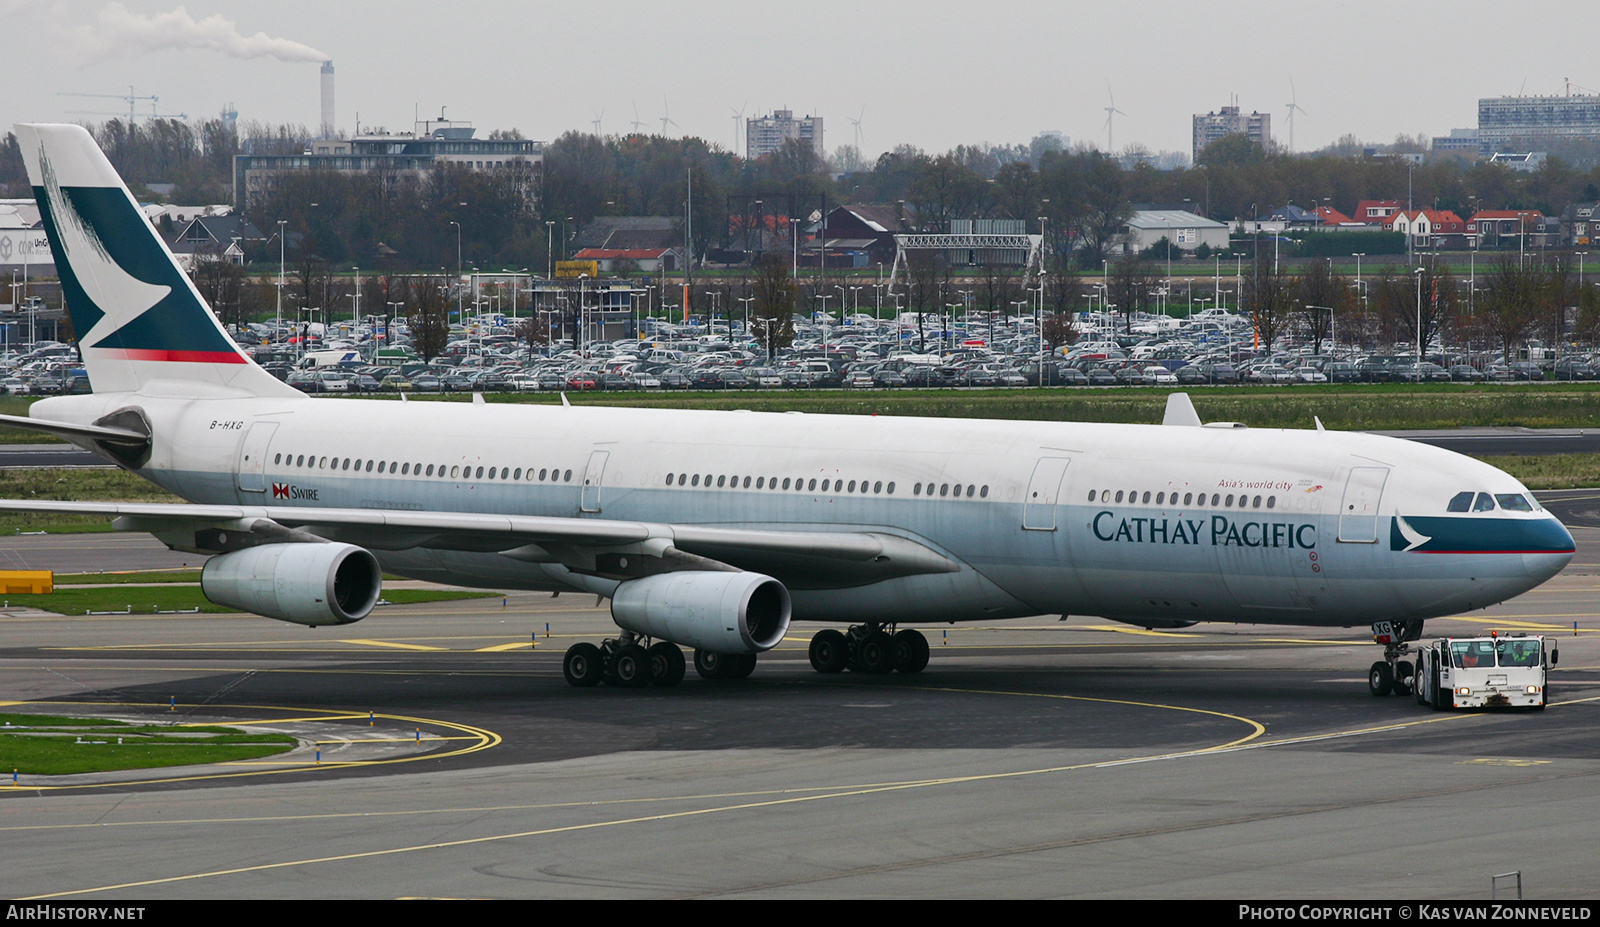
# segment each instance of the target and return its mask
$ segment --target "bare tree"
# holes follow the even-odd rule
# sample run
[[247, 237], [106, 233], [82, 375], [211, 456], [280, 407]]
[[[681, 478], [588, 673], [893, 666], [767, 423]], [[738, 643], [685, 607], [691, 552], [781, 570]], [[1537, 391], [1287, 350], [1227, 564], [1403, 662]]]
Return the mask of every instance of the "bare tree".
[[1333, 328], [1335, 314], [1343, 315], [1350, 304], [1350, 290], [1347, 278], [1332, 272], [1331, 263], [1317, 258], [1307, 265], [1298, 279], [1295, 296], [1297, 309], [1313, 343], [1313, 354], [1321, 354], [1322, 341], [1328, 337]]
[[412, 277], [408, 302], [410, 310], [408, 321], [415, 350], [428, 362], [443, 353], [448, 341], [449, 327], [449, 280], [443, 276]]
[[781, 255], [768, 254], [758, 263], [752, 291], [754, 315], [751, 325], [753, 334], [771, 359], [775, 352], [791, 344], [794, 337], [793, 315], [795, 310], [797, 291], [790, 273], [790, 265]]
[[1277, 271], [1271, 259], [1258, 256], [1249, 275], [1243, 280], [1242, 309], [1250, 317], [1264, 349], [1270, 355], [1274, 343], [1281, 334], [1289, 321], [1294, 308], [1293, 292], [1288, 279]]

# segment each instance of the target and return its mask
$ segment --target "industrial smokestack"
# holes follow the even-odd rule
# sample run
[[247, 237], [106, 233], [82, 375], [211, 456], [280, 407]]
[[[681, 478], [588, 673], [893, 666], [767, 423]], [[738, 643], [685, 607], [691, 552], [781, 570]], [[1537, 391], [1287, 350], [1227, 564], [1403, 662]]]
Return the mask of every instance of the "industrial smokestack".
[[332, 60], [325, 60], [321, 67], [321, 134], [324, 139], [332, 139], [335, 134], [335, 111], [334, 68]]

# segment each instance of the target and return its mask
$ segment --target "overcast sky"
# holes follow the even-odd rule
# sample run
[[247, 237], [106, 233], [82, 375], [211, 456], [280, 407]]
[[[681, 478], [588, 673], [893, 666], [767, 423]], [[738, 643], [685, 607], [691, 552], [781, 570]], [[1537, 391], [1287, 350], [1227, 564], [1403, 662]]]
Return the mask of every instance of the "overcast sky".
[[1516, 5], [1497, 0], [1374, 0], [1166, 2], [1038, 0], [739, 3], [719, 0], [542, 2], [499, 0], [285, 0], [230, 2], [0, 0], [7, 64], [0, 127], [23, 121], [99, 121], [128, 107], [122, 100], [62, 94], [154, 94], [161, 112], [208, 118], [232, 102], [243, 119], [316, 125], [319, 118], [319, 64], [325, 55], [337, 67], [337, 125], [409, 130], [415, 113], [471, 121], [481, 132], [515, 126], [530, 138], [550, 140], [569, 130], [625, 132], [636, 118], [656, 133], [670, 111], [669, 135], [690, 134], [733, 149], [736, 111], [755, 117], [783, 107], [825, 117], [827, 149], [854, 142], [857, 116], [867, 156], [905, 142], [936, 153], [963, 143], [1024, 143], [1045, 129], [1105, 147], [1108, 88], [1116, 104], [1115, 145], [1189, 151], [1191, 116], [1237, 101], [1245, 111], [1271, 112], [1275, 138], [1288, 143], [1287, 103], [1297, 98], [1294, 148], [1318, 148], [1349, 132], [1369, 141], [1476, 126], [1476, 100], [1484, 95], [1565, 93], [1565, 82], [1600, 90], [1600, 58], [1593, 53], [1600, 6], [1577, 0]]

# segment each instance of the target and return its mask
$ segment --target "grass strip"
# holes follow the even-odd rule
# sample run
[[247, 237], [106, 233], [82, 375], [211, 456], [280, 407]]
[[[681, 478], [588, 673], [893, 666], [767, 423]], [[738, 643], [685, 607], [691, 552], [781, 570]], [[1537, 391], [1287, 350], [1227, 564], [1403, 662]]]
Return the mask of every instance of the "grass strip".
[[135, 724], [111, 719], [13, 713], [0, 713], [0, 772], [10, 770], [29, 775], [56, 775], [224, 762], [275, 755], [292, 749], [299, 743], [292, 735], [248, 732], [226, 726]]

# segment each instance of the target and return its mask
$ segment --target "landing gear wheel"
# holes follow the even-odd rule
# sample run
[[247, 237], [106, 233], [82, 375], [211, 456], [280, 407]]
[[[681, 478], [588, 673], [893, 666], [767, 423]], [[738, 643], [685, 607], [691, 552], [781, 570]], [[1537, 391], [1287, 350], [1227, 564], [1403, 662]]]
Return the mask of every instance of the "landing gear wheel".
[[623, 688], [640, 688], [650, 684], [650, 656], [644, 648], [636, 644], [628, 644], [619, 648], [613, 660], [611, 670], [611, 681], [616, 685]]
[[694, 652], [694, 666], [697, 674], [706, 679], [718, 679], [725, 678], [726, 669], [728, 665], [728, 655], [696, 648]]
[[820, 631], [812, 638], [809, 648], [809, 658], [814, 670], [820, 673], [838, 673], [843, 671], [849, 663], [850, 656], [847, 637], [842, 633], [832, 628]]
[[574, 687], [591, 687], [597, 685], [601, 680], [603, 668], [603, 658], [600, 650], [597, 646], [587, 643], [573, 644], [566, 652], [563, 661], [563, 673], [567, 682]]
[[1399, 661], [1394, 664], [1393, 679], [1391, 686], [1391, 690], [1394, 695], [1403, 696], [1411, 693], [1415, 682], [1413, 665], [1408, 661]]
[[1372, 664], [1369, 673], [1369, 688], [1372, 695], [1376, 697], [1380, 697], [1390, 694], [1394, 681], [1394, 676], [1389, 664], [1383, 661], [1379, 661]]
[[872, 674], [884, 674], [892, 672], [895, 667], [896, 646], [893, 637], [884, 631], [876, 631], [866, 635], [859, 647], [857, 655], [861, 672]]
[[895, 649], [894, 669], [900, 673], [909, 674], [919, 673], [927, 666], [930, 656], [930, 648], [927, 640], [922, 633], [914, 629], [903, 629], [892, 636]]
[[653, 686], [666, 687], [675, 686], [681, 682], [685, 675], [686, 663], [682, 650], [672, 643], [663, 641], [655, 644], [647, 651], [649, 659], [649, 681]]
[[749, 677], [756, 667], [758, 654], [753, 653], [743, 653], [745, 654], [723, 655], [726, 668], [725, 675], [721, 678], [732, 679], [744, 679]]

